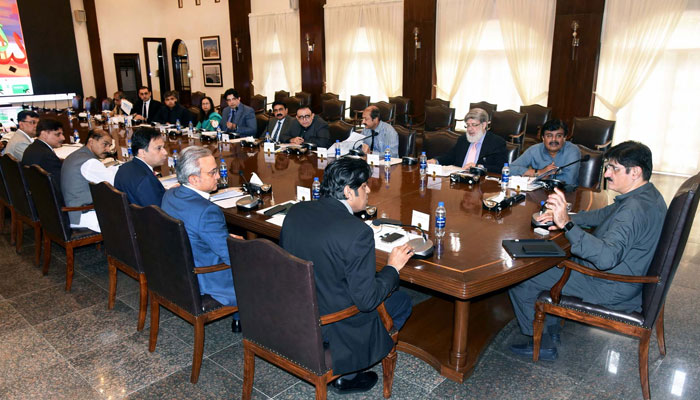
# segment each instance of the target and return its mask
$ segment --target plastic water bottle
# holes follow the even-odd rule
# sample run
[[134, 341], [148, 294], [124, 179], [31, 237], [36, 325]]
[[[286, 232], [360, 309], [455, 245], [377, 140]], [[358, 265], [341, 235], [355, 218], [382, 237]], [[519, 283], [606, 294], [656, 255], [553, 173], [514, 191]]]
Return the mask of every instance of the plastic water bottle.
[[188, 135], [193, 138], [194, 128], [192, 121], [191, 120], [188, 124]]
[[435, 212], [435, 236], [439, 238], [443, 237], [445, 235], [446, 215], [446, 210], [444, 206], [444, 202], [439, 202]]
[[92, 115], [88, 115], [88, 129], [92, 129], [93, 128], [92, 117], [93, 119]]
[[384, 153], [384, 163], [387, 168], [391, 166], [391, 151], [389, 146], [387, 146]]
[[221, 142], [222, 138], [222, 132], [220, 127], [217, 127], [216, 134], [217, 132], [217, 141]]
[[74, 130], [73, 136], [74, 142], [75, 144], [80, 143], [80, 139], [79, 135], [78, 130]]
[[219, 172], [220, 174], [220, 178], [219, 182], [220, 186], [224, 187], [228, 187], [227, 168], [227, 166], [224, 158], [221, 158], [220, 163]]
[[265, 142], [268, 143], [270, 142], [270, 136], [269, 132], [265, 132]]
[[336, 140], [335, 143], [335, 157], [338, 158], [340, 157], [341, 153], [340, 148], [340, 144], [339, 140]]
[[505, 191], [508, 187], [510, 175], [510, 170], [509, 165], [508, 163], [504, 163], [504, 165], [502, 169], [501, 184], [501, 189]]
[[321, 185], [319, 181], [318, 177], [314, 177], [314, 180], [312, 184], [312, 200], [319, 200], [320, 196], [320, 189]]
[[127, 149], [128, 159], [130, 160], [133, 158], [132, 147], [131, 139], [128, 139], [127, 142]]
[[178, 154], [177, 150], [173, 150], [173, 157], [172, 155], [173, 161], [173, 168], [175, 169], [177, 167], [178, 159]]
[[427, 172], [427, 157], [425, 152], [423, 151], [420, 156], [419, 160], [420, 170], [420, 176], [422, 177], [426, 176]]
[[177, 119], [176, 122], [176, 129], [179, 135], [180, 132], [181, 134], [181, 124], [179, 119]]

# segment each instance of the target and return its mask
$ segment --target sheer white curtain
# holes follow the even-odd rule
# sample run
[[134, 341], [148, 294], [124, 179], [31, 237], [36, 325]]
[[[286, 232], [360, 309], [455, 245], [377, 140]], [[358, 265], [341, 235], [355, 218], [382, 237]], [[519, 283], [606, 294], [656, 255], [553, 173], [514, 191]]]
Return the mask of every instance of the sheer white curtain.
[[362, 18], [370, 50], [373, 54], [372, 59], [378, 77], [378, 81], [385, 97], [397, 96], [402, 94], [403, 42], [403, 1], [394, 1], [389, 3], [378, 3], [363, 5], [362, 10]]
[[497, 13], [503, 39], [504, 48], [514, 83], [523, 105], [539, 103], [544, 105], [547, 101], [555, 16], [556, 0], [496, 0]]
[[293, 93], [301, 90], [300, 31], [298, 10], [275, 14], [250, 14], [249, 19], [254, 85], [255, 93], [266, 95], [269, 99], [274, 98], [274, 92], [283, 89]]

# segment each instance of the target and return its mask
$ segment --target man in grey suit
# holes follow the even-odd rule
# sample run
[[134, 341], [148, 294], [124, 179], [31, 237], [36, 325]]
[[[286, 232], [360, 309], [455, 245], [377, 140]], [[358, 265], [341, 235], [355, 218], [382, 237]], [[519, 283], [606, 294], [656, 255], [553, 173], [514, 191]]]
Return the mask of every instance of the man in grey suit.
[[239, 93], [234, 89], [228, 89], [224, 94], [227, 104], [222, 113], [222, 120], [223, 124], [222, 129], [226, 132], [236, 133], [240, 136], [255, 136], [257, 132], [257, 123], [255, 119], [255, 111], [250, 107], [241, 103]]
[[269, 121], [265, 132], [269, 133], [271, 141], [279, 142], [281, 137], [288, 134], [295, 122], [294, 118], [288, 116], [288, 110], [286, 104], [281, 101], [275, 101], [272, 106], [274, 118]]
[[36, 112], [29, 110], [24, 110], [19, 112], [17, 116], [18, 124], [18, 128], [17, 130], [9, 141], [5, 150], [5, 154], [10, 154], [20, 161], [21, 161], [25, 150], [32, 142], [36, 132], [36, 127], [39, 120], [39, 116]]

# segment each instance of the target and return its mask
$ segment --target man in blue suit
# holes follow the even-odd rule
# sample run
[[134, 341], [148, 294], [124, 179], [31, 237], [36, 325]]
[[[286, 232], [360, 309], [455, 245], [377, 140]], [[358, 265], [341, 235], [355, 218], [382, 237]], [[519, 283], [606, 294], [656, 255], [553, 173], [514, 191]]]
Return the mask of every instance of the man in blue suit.
[[[176, 168], [180, 185], [167, 191], [163, 197], [161, 208], [164, 212], [183, 222], [188, 234], [196, 267], [204, 267], [223, 263], [231, 265], [226, 240], [229, 235], [223, 213], [220, 208], [209, 200], [210, 192], [215, 190], [220, 176], [217, 163], [210, 150], [199, 146], [192, 146], [183, 150]], [[231, 271], [226, 270], [197, 275], [201, 294], [208, 294], [223, 305], [232, 306], [237, 305], [236, 296]], [[237, 312], [234, 316], [233, 331], [241, 331]], [[244, 239], [238, 236], [231, 235], [239, 239]]]
[[224, 94], [227, 104], [222, 113], [222, 122], [226, 123], [221, 127], [227, 132], [235, 133], [241, 136], [255, 136], [257, 132], [257, 124], [254, 109], [241, 103], [239, 93], [234, 89], [228, 89]]
[[163, 165], [166, 161], [168, 156], [163, 137], [158, 131], [152, 128], [145, 127], [136, 129], [132, 137], [132, 152], [137, 156], [120, 167], [115, 177], [114, 184], [115, 188], [125, 193], [130, 203], [145, 207], [151, 205], [160, 206], [165, 190], [162, 184], [155, 175], [154, 167]]

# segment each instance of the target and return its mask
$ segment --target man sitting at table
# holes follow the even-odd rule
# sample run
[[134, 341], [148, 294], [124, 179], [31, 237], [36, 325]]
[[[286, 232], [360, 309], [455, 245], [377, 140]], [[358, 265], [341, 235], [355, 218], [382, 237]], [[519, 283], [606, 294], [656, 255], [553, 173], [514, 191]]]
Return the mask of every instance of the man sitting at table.
[[113, 108], [110, 112], [110, 116], [120, 115], [124, 115], [125, 113], [121, 107], [121, 101], [124, 97], [124, 93], [122, 91], [118, 91], [114, 93], [113, 98], [114, 106]]
[[165, 106], [160, 108], [153, 121], [165, 124], [176, 124], [178, 121], [182, 126], [186, 126], [193, 121], [193, 116], [188, 110], [178, 103], [179, 92], [173, 90], [165, 92], [164, 96], [165, 98]]
[[36, 129], [38, 133], [36, 140], [26, 148], [21, 161], [23, 165], [38, 165], [52, 175], [56, 190], [60, 193], [61, 174], [62, 162], [55, 153], [54, 149], [61, 147], [65, 139], [63, 132], [62, 124], [58, 121], [53, 119], [46, 118], [39, 121]]
[[134, 159], [121, 166], [117, 172], [114, 181], [115, 188], [125, 193], [130, 203], [145, 207], [151, 205], [160, 205], [165, 191], [164, 187], [155, 175], [154, 167], [161, 166], [166, 163], [168, 156], [162, 134], [153, 128], [147, 127], [137, 128], [132, 137], [132, 151], [135, 155]]
[[[105, 181], [113, 185], [118, 166], [113, 166], [108, 168], [100, 161], [109, 155], [109, 150], [112, 144], [112, 139], [108, 132], [99, 129], [89, 131], [86, 144], [66, 157], [62, 166], [61, 187], [66, 207], [78, 207], [94, 203], [93, 202], [89, 186], [89, 182], [97, 183]], [[90, 210], [85, 212], [75, 211], [68, 213], [71, 227], [80, 228], [87, 228], [96, 232], [101, 232], [95, 211]]]
[[405, 293], [397, 291], [399, 283], [399, 272], [413, 254], [413, 250], [409, 245], [396, 246], [389, 255], [388, 264], [377, 273], [373, 230], [352, 214], [365, 209], [370, 191], [367, 182], [372, 173], [365, 160], [342, 158], [331, 163], [326, 167], [321, 187], [321, 197], [319, 201], [301, 202], [290, 208], [284, 221], [280, 238], [281, 246], [295, 256], [313, 262], [316, 288], [321, 315], [333, 313], [355, 305], [361, 312], [349, 318], [322, 327], [322, 334], [330, 349], [334, 374], [343, 375], [331, 384], [332, 388], [341, 393], [364, 391], [371, 389], [377, 381], [377, 374], [371, 371], [362, 371], [385, 357], [393, 347], [393, 342], [381, 321], [376, 309], [383, 301], [396, 329], [401, 328], [411, 312], [411, 300]]
[[241, 103], [240, 96], [237, 90], [230, 88], [224, 94], [227, 105], [222, 112], [222, 129], [226, 132], [230, 132], [242, 136], [255, 136], [257, 133], [257, 123], [255, 117], [255, 112], [253, 108]]
[[[568, 127], [564, 121], [558, 120], [549, 120], [541, 128], [543, 142], [530, 147], [518, 158], [510, 164], [511, 174], [531, 177], [541, 175], [554, 170], [558, 167], [571, 163], [582, 158], [578, 146], [565, 140], [568, 133]], [[572, 185], [577, 185], [580, 164], [576, 163], [563, 169], [557, 174], [549, 174], [548, 178], [558, 179]]]
[[[572, 261], [598, 270], [622, 275], [641, 276], [645, 274], [652, 260], [665, 218], [666, 205], [660, 193], [649, 180], [652, 172], [652, 153], [647, 146], [639, 142], [627, 141], [614, 146], [606, 153], [605, 178], [608, 183], [608, 188], [619, 193], [614, 203], [598, 210], [569, 215], [567, 211], [567, 202], [563, 193], [557, 189], [549, 197], [546, 204], [552, 212], [539, 217], [539, 221], [553, 221], [555, 225], [549, 229], [562, 229], [571, 245]], [[641, 311], [642, 297], [642, 285], [603, 280], [572, 271], [569, 279], [562, 291], [562, 295], [579, 297], [583, 301], [626, 312]], [[525, 335], [532, 337], [536, 298], [541, 291], [548, 291], [562, 277], [563, 269], [552, 268], [511, 288], [509, 293], [521, 331]], [[556, 345], [559, 341], [560, 325], [557, 318], [547, 314], [539, 358], [552, 361], [558, 357]], [[513, 345], [509, 348], [516, 354], [532, 357], [533, 346], [531, 341], [525, 344]], [[581, 226], [594, 227], [593, 233], [587, 233]]]
[[288, 109], [285, 103], [281, 101], [274, 101], [272, 107], [274, 117], [269, 120], [266, 131], [270, 135], [270, 139], [274, 142], [279, 142], [282, 135], [286, 135], [296, 123], [292, 117], [288, 115]]
[[[392, 125], [380, 120], [380, 111], [378, 107], [371, 105], [364, 110], [362, 114], [362, 121], [365, 126], [361, 134], [368, 137], [362, 144], [362, 151], [367, 154], [371, 153], [380, 154], [384, 154], [386, 148], [389, 147], [391, 153], [391, 157], [399, 158], [399, 143], [398, 134]], [[373, 132], [377, 134], [372, 138]]]
[[152, 122], [157, 114], [161, 107], [163, 107], [162, 103], [151, 98], [152, 94], [148, 87], [144, 86], [141, 86], [138, 91], [139, 100], [134, 105], [131, 111], [134, 120], [141, 122]]
[[[215, 191], [220, 177], [217, 163], [210, 150], [199, 146], [190, 146], [183, 150], [176, 167], [179, 186], [169, 189], [163, 197], [161, 208], [166, 213], [184, 223], [191, 245], [195, 267], [204, 267], [224, 263], [230, 265], [230, 259], [226, 240], [229, 235], [223, 213], [220, 207], [209, 200], [210, 192]], [[202, 296], [208, 294], [222, 305], [235, 306], [237, 302], [231, 271], [225, 270], [197, 275]], [[240, 324], [236, 312], [232, 328], [236, 332], [240, 332]], [[230, 235], [239, 239], [244, 238], [234, 235]]]
[[442, 165], [455, 165], [466, 169], [478, 165], [483, 165], [489, 172], [500, 173], [503, 166], [507, 161], [507, 152], [505, 140], [487, 130], [489, 120], [488, 114], [485, 110], [478, 108], [473, 108], [465, 115], [465, 122], [467, 131], [464, 135], [459, 137], [454, 147], [447, 153], [439, 156], [434, 159], [428, 160], [429, 163], [438, 163]]
[[29, 110], [24, 110], [17, 113], [18, 128], [9, 139], [6, 147], [4, 153], [13, 155], [17, 160], [21, 161], [25, 150], [32, 142], [36, 133], [37, 124], [39, 120], [39, 116], [36, 112]]
[[319, 147], [328, 147], [332, 144], [330, 138], [330, 134], [327, 122], [320, 117], [315, 115], [311, 110], [310, 106], [306, 105], [298, 107], [296, 117], [297, 120], [289, 131], [281, 135], [280, 141], [284, 143], [290, 143], [298, 145], [305, 143], [311, 143], [315, 144]]

